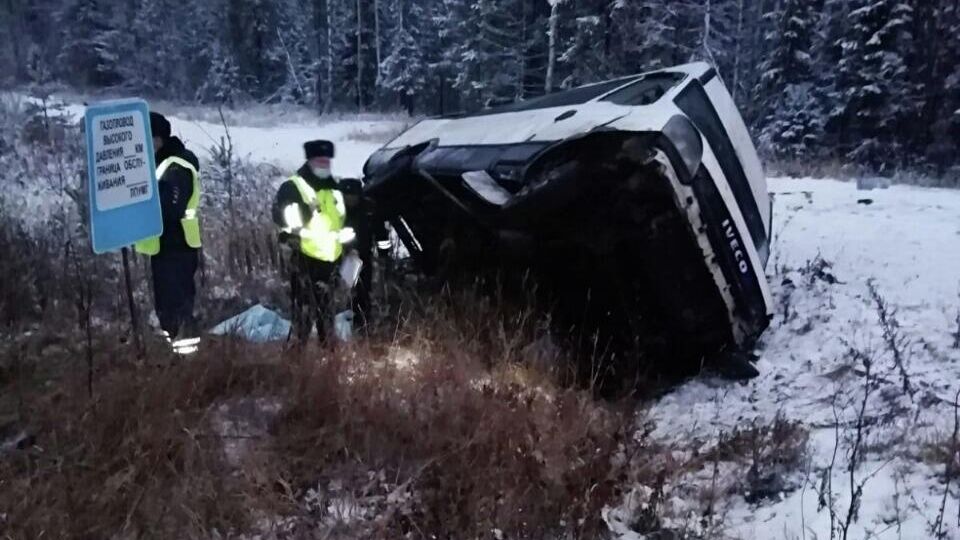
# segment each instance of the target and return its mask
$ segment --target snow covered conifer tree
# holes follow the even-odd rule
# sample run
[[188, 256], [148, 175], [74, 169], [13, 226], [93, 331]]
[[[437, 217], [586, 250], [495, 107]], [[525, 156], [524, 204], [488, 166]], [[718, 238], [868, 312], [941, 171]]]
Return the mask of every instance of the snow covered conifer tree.
[[911, 24], [912, 46], [906, 58], [910, 80], [914, 83], [912, 100], [917, 103], [917, 112], [909, 123], [909, 140], [912, 147], [911, 151], [923, 160], [925, 165], [931, 165], [938, 175], [942, 175], [950, 165], [957, 166], [955, 157], [960, 149], [960, 3], [947, 1], [934, 1], [912, 0], [910, 4], [914, 11]]
[[267, 101], [278, 101], [286, 76], [287, 69], [283, 51], [278, 38], [277, 32], [279, 17], [278, 4], [264, 0], [232, 0], [227, 2], [226, 17], [227, 40], [225, 44], [230, 47], [240, 75], [241, 88], [255, 98]]
[[389, 43], [390, 53], [383, 59], [381, 82], [384, 88], [396, 93], [403, 107], [411, 114], [413, 113], [416, 97], [426, 86], [427, 67], [425, 63], [425, 58], [418, 39], [418, 23], [422, 24], [426, 18], [421, 5], [415, 3], [404, 7], [404, 2], [395, 2], [397, 21]]
[[319, 67], [311, 48], [311, 36], [308, 30], [309, 16], [310, 12], [305, 2], [301, 0], [283, 0], [277, 3], [279, 25], [276, 29], [276, 42], [274, 47], [284, 67], [283, 83], [280, 89], [280, 101], [304, 104], [316, 102], [315, 85], [316, 73]]
[[732, 65], [732, 54], [736, 28], [737, 6], [732, 0], [705, 0], [700, 8], [702, 16], [699, 27], [699, 41], [690, 59], [707, 61], [717, 69], [721, 77], [726, 78]]
[[622, 73], [632, 73], [672, 65], [677, 61], [685, 60], [690, 51], [681, 52], [679, 45], [674, 39], [679, 13], [660, 0], [642, 0], [635, 2], [618, 2], [614, 4], [611, 16], [618, 47], [614, 49], [617, 56], [618, 71]]
[[840, 44], [842, 53], [838, 65], [839, 104], [834, 114], [842, 148], [854, 162], [879, 170], [885, 170], [898, 166], [902, 155], [903, 138], [900, 129], [909, 115], [917, 110], [911, 99], [912, 91], [904, 56], [909, 49], [911, 38], [908, 30], [913, 10], [901, 0], [853, 0], [848, 20], [849, 24]]
[[212, 47], [210, 66], [207, 76], [196, 92], [195, 99], [202, 102], [233, 105], [242, 94], [239, 69], [231, 53], [226, 50], [217, 42]]
[[[132, 28], [135, 44], [134, 50], [136, 57], [127, 68], [128, 75], [126, 83], [133, 86], [146, 89], [152, 94], [161, 95], [176, 95], [176, 91], [186, 86], [186, 67], [184, 59], [189, 52], [186, 34], [181, 32], [182, 25], [178, 24], [179, 18], [175, 7], [179, 8], [179, 4], [168, 0], [140, 0], [136, 6]], [[158, 32], [157, 28], [166, 28], [166, 31]]]
[[481, 106], [503, 101], [508, 101], [522, 95], [522, 63], [523, 37], [520, 27], [523, 14], [522, 3], [517, 0], [446, 0], [450, 23], [458, 24], [457, 33], [459, 39], [454, 41], [446, 55], [456, 75], [454, 86], [459, 89], [465, 101]]
[[775, 32], [772, 36], [774, 47], [770, 55], [761, 65], [760, 87], [756, 94], [761, 97], [760, 107], [763, 127], [759, 135], [760, 144], [777, 157], [791, 159], [808, 157], [817, 145], [822, 129], [823, 112], [820, 107], [821, 101], [814, 83], [814, 59], [810, 52], [817, 23], [817, 14], [808, 0], [784, 0]]
[[352, 0], [348, 1], [328, 1], [327, 7], [330, 11], [331, 51], [333, 62], [333, 70], [332, 101], [339, 106], [349, 106], [356, 110], [363, 110], [372, 103], [375, 89], [377, 68], [374, 45], [374, 22], [372, 16], [374, 4], [371, 0]]
[[123, 81], [120, 60], [125, 51], [130, 52], [130, 45], [126, 39], [126, 35], [118, 30], [117, 14], [122, 13], [124, 6], [116, 0], [68, 0], [56, 16], [62, 34], [58, 64], [65, 79], [81, 86], [92, 86], [103, 87], [117, 84]]
[[569, 24], [569, 29], [564, 29], [562, 41], [563, 47], [558, 62], [566, 75], [560, 85], [565, 88], [599, 81], [609, 76], [611, 72], [609, 51], [605, 46], [609, 20], [608, 11], [614, 7], [593, 1], [575, 5]]
[[767, 155], [782, 158], [830, 154], [871, 168], [910, 167], [942, 174], [953, 166], [960, 143], [960, 9], [956, 0], [182, 0], [0, 0], [0, 82], [15, 85], [39, 79], [84, 88], [110, 87], [146, 97], [213, 102], [245, 101], [312, 103], [322, 111], [402, 108], [427, 112], [466, 111], [604, 79], [699, 60], [712, 62]]

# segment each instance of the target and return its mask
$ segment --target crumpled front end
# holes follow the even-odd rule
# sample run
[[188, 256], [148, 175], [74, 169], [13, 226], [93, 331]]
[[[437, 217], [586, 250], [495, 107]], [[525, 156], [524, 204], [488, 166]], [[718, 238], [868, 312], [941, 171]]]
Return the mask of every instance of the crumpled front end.
[[[627, 112], [602, 125], [553, 141], [530, 140], [505, 144], [445, 144], [439, 139], [378, 151], [366, 165], [366, 191], [393, 225], [421, 272], [464, 284], [484, 275], [523, 278], [519, 288], [538, 291], [538, 304], [549, 310], [557, 335], [570, 344], [591, 343], [590, 350], [580, 350], [584, 359], [603, 350], [624, 378], [645, 367], [688, 372], [732, 352], [749, 350], [769, 321], [772, 307], [763, 268], [766, 258], [766, 216], [752, 193], [766, 195], [762, 177], [743, 165], [753, 146], [738, 148], [722, 122], [707, 126], [674, 107], [671, 114], [653, 123], [651, 114], [635, 122]], [[455, 120], [438, 127], [436, 132], [454, 128]], [[749, 227], [760, 222], [761, 236]]]

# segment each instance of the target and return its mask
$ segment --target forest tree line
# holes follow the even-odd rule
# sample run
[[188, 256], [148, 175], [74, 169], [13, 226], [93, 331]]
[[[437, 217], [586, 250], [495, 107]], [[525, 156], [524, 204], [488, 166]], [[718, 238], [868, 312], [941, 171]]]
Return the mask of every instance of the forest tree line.
[[109, 89], [180, 101], [240, 105], [251, 102], [304, 104], [324, 112], [405, 110], [413, 114], [444, 114], [529, 98], [573, 86], [695, 60], [704, 60], [717, 67], [767, 158], [795, 161], [836, 159], [878, 170], [917, 169], [940, 175], [960, 173], [960, 0], [0, 0], [0, 31], [8, 43], [0, 47], [0, 79], [8, 86], [56, 82], [83, 90]]

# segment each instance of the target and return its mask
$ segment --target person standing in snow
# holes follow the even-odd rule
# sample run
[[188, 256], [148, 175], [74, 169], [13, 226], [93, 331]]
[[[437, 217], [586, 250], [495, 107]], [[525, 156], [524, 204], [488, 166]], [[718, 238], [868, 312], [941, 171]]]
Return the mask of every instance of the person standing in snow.
[[373, 203], [363, 194], [363, 182], [358, 179], [344, 179], [339, 182], [339, 186], [344, 195], [347, 212], [346, 224], [356, 232], [356, 240], [353, 245], [362, 264], [357, 283], [353, 292], [351, 305], [354, 315], [353, 321], [355, 330], [365, 327], [370, 320], [371, 314], [371, 296], [373, 283], [373, 249], [375, 241], [378, 255], [383, 259], [389, 254], [391, 243], [383, 220], [377, 217]]
[[272, 211], [274, 221], [280, 229], [280, 242], [292, 247], [290, 287], [294, 330], [301, 343], [306, 342], [314, 323], [321, 343], [327, 343], [327, 320], [331, 315], [331, 282], [343, 253], [343, 246], [353, 241], [354, 233], [351, 228], [345, 227], [346, 209], [343, 196], [331, 171], [334, 146], [331, 141], [315, 140], [304, 144], [306, 163], [278, 189]]
[[200, 340], [193, 316], [196, 291], [195, 276], [199, 263], [199, 249], [201, 245], [201, 234], [198, 214], [201, 194], [199, 164], [196, 155], [187, 149], [179, 138], [172, 136], [170, 123], [164, 116], [151, 111], [150, 115], [163, 226], [163, 235], [136, 242], [135, 251], [150, 256], [155, 310], [161, 328], [177, 354], [194, 353]]

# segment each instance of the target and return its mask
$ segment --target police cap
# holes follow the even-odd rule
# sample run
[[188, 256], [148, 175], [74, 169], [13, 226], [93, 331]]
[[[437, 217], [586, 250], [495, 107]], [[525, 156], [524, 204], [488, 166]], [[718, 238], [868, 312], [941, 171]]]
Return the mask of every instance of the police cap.
[[305, 156], [307, 160], [320, 157], [333, 158], [334, 156], [334, 146], [333, 142], [326, 140], [316, 140], [312, 141], [308, 141], [304, 145]]

